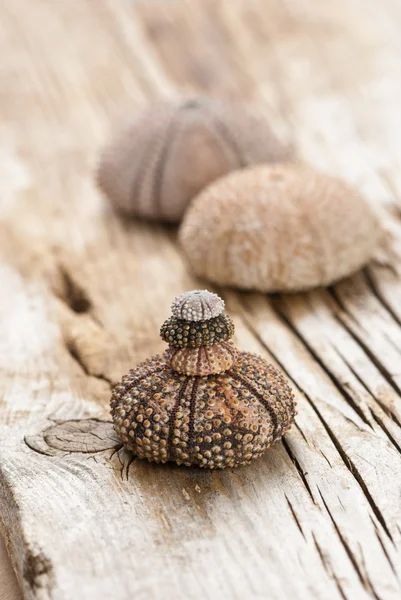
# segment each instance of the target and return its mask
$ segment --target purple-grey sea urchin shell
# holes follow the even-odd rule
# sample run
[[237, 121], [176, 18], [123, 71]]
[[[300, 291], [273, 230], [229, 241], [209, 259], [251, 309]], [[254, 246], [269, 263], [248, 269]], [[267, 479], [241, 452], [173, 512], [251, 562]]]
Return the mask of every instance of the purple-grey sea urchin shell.
[[217, 468], [234, 467], [248, 463], [262, 454], [291, 427], [295, 414], [294, 396], [284, 377], [272, 366], [256, 355], [242, 351], [234, 367], [222, 374], [205, 377], [190, 377], [174, 372], [165, 356], [153, 357], [126, 375], [114, 389], [111, 401], [112, 413], [116, 431], [126, 447], [140, 457], [156, 462], [174, 461], [179, 464], [194, 465], [211, 469]]
[[256, 163], [284, 160], [288, 152], [277, 141], [266, 122], [229, 103], [205, 98], [194, 98], [158, 104], [142, 112], [107, 145], [101, 155], [97, 173], [98, 185], [118, 211], [128, 215], [172, 222], [180, 220], [190, 200], [209, 183], [232, 170]]
[[190, 321], [204, 321], [218, 316], [224, 312], [224, 301], [218, 295], [206, 290], [195, 290], [184, 292], [175, 298], [171, 306], [173, 316], [179, 319]]

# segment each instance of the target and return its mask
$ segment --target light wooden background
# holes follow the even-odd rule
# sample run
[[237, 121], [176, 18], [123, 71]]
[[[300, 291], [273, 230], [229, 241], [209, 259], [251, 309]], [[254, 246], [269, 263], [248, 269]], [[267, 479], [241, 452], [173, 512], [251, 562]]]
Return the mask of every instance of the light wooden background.
[[[0, 6], [1, 93], [0, 98], [0, 259], [0, 513], [3, 532], [25, 599], [34, 600], [262, 599], [387, 600], [400, 599], [401, 503], [401, 3], [397, 0], [216, 0], [130, 2], [121, 0], [4, 0]], [[110, 386], [140, 360], [164, 348], [157, 332], [175, 294], [201, 284], [192, 279], [177, 245], [175, 229], [121, 220], [106, 207], [93, 185], [92, 173], [98, 149], [116, 121], [157, 99], [194, 91], [249, 102], [266, 115], [284, 141], [292, 143], [303, 160], [354, 183], [378, 209], [386, 232], [384, 245], [369, 268], [330, 289], [286, 297], [222, 292], [237, 326], [237, 344], [278, 364], [293, 383], [299, 404], [297, 423], [285, 439], [254, 465], [234, 471], [212, 472], [136, 462], [118, 448], [107, 421]]]

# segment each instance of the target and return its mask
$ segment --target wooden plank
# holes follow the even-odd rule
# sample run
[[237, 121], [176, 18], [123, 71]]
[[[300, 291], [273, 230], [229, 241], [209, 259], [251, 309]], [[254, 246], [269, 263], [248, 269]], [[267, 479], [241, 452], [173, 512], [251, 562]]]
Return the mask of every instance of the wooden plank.
[[[0, 366], [0, 512], [2, 528], [25, 599], [227, 598], [398, 599], [400, 594], [401, 506], [401, 372], [400, 178], [401, 146], [398, 27], [400, 8], [395, 0], [384, 0], [379, 15], [375, 1], [245, 0], [193, 3], [175, 0], [132, 3], [108, 0], [63, 2], [6, 0], [0, 8], [3, 92], [0, 101], [2, 115], [0, 237]], [[145, 464], [122, 450], [110, 426], [108, 404], [111, 386], [131, 367], [164, 347], [157, 330], [168, 314], [171, 298], [183, 290], [200, 285], [190, 275], [171, 228], [120, 220], [105, 204], [94, 187], [92, 174], [98, 150], [113, 122], [156, 98], [195, 92], [249, 101], [270, 119], [279, 136], [294, 145], [300, 158], [354, 182], [368, 197], [380, 215], [387, 233], [382, 248], [369, 268], [330, 289], [299, 295], [269, 297], [221, 290], [237, 326], [236, 341], [241, 348], [258, 352], [283, 369], [295, 387], [299, 408], [296, 426], [262, 459], [245, 469], [217, 472]]]

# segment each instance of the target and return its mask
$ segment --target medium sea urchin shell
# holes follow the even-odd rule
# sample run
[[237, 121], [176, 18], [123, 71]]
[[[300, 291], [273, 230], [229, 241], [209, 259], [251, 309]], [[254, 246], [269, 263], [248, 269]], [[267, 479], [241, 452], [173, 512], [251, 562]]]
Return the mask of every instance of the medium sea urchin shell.
[[196, 274], [219, 284], [264, 292], [301, 290], [329, 284], [354, 272], [370, 259], [378, 243], [380, 230], [375, 216], [369, 205], [359, 193], [341, 181], [316, 172], [304, 165], [282, 165], [260, 166], [233, 173], [214, 183], [192, 201], [179, 232], [181, 243]]
[[248, 463], [259, 456], [277, 440], [291, 425], [295, 414], [294, 397], [284, 377], [273, 367], [260, 358], [250, 353], [241, 352], [234, 368], [222, 374], [205, 377], [189, 377], [181, 375], [172, 369], [165, 357], [157, 356], [148, 360], [124, 377], [121, 383], [114, 388], [111, 403], [115, 429], [125, 446], [141, 458], [156, 462], [174, 461], [188, 466], [195, 465], [212, 469], [217, 468], [234, 467]]
[[227, 315], [223, 313], [217, 317], [203, 321], [188, 321], [171, 317], [165, 321], [161, 328], [160, 332], [161, 338], [171, 346], [194, 348], [218, 343], [230, 339], [234, 333], [234, 326], [231, 320]]
[[216, 294], [212, 293], [207, 290], [195, 290], [191, 292], [186, 292], [176, 297], [171, 306], [173, 316], [179, 319], [183, 319], [189, 321], [204, 321], [218, 316], [224, 312], [224, 301]]
[[129, 215], [173, 222], [180, 220], [190, 200], [210, 182], [234, 169], [257, 163], [283, 160], [286, 152], [277, 141], [265, 121], [257, 118], [230, 104], [203, 98], [161, 103], [139, 114], [105, 149], [100, 159], [97, 176], [99, 187], [119, 211]]
[[195, 348], [178, 348], [170, 347], [165, 354], [170, 365], [177, 373], [193, 376], [205, 376], [211, 374], [217, 374], [229, 370], [234, 364], [237, 357], [237, 351], [231, 343], [225, 342], [212, 345]]
[[[194, 348], [182, 347], [171, 347], [161, 356], [155, 356], [129, 372], [113, 390], [111, 401], [111, 411], [116, 432], [125, 446], [139, 457], [158, 462], [174, 461], [178, 464], [195, 465], [212, 469], [238, 466], [249, 462], [258, 457], [288, 430], [295, 417], [295, 406], [294, 397], [284, 377], [272, 366], [256, 355], [237, 351], [230, 343], [222, 342]], [[187, 325], [191, 328], [213, 323], [226, 316], [222, 315], [205, 321], [191, 321], [179, 320], [174, 317], [167, 322], [178, 321]], [[187, 292], [174, 302], [173, 306], [193, 297], [194, 292]]]

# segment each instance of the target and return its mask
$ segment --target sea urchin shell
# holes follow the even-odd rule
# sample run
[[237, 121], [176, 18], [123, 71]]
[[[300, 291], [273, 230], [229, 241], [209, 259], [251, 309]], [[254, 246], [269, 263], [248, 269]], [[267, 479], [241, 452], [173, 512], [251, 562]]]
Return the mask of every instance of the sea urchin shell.
[[302, 290], [331, 283], [354, 272], [371, 258], [378, 244], [380, 231], [376, 217], [368, 202], [354, 189], [341, 181], [300, 165], [281, 165], [259, 166], [232, 173], [212, 184], [192, 201], [181, 226], [180, 240], [195, 274], [221, 285], [266, 292]]
[[218, 343], [230, 339], [234, 333], [234, 326], [231, 320], [227, 315], [223, 313], [217, 317], [203, 321], [188, 321], [171, 317], [164, 322], [161, 328], [160, 332], [161, 338], [171, 346], [194, 348]]
[[[111, 408], [115, 430], [125, 446], [139, 457], [158, 462], [174, 461], [180, 465], [195, 465], [212, 469], [238, 466], [248, 463], [262, 454], [291, 427], [295, 414], [294, 395], [282, 374], [258, 356], [245, 352], [238, 352], [231, 343], [220, 341], [211, 345], [194, 347], [171, 347], [161, 356], [154, 356], [129, 372], [113, 390]], [[190, 328], [204, 324], [209, 325], [226, 315], [221, 315], [206, 321], [186, 321], [173, 318], [168, 320], [188, 324]], [[194, 292], [187, 292], [187, 297], [179, 297], [173, 306], [193, 297]], [[231, 336], [235, 330], [232, 324]]]
[[[283, 375], [260, 357], [246, 352], [239, 352], [229, 343], [221, 341], [210, 345], [199, 345], [195, 348], [187, 347], [170, 347], [163, 355], [150, 358], [135, 369], [130, 371], [112, 391], [111, 408], [115, 430], [125, 446], [139, 457], [156, 462], [174, 461], [178, 464], [195, 465], [212, 469], [217, 468], [234, 467], [248, 463], [259, 456], [284, 434], [293, 422], [295, 414], [294, 396]], [[190, 325], [190, 329], [228, 317], [221, 315], [206, 321], [187, 321], [174, 318], [168, 320]]]
[[175, 372], [164, 357], [158, 356], [150, 359], [128, 374], [114, 390], [111, 403], [115, 429], [125, 446], [141, 458], [156, 462], [174, 461], [180, 464], [213, 468], [235, 467], [248, 463], [259, 456], [284, 434], [294, 419], [294, 397], [284, 377], [273, 367], [257, 356], [244, 352], [239, 354], [236, 366], [223, 374], [204, 377], [188, 377]]
[[170, 102], [160, 103], [142, 112], [115, 137], [102, 153], [97, 173], [97, 184], [118, 211], [128, 215], [172, 222], [180, 220], [190, 200], [209, 183], [232, 170], [252, 164], [282, 160], [286, 157], [288, 151], [279, 144], [266, 122], [229, 103], [205, 98], [192, 98]]
[[170, 347], [165, 353], [171, 367], [179, 373], [191, 376], [205, 376], [212, 373], [216, 374], [229, 370], [234, 364], [237, 357], [237, 351], [231, 343], [227, 342], [223, 342], [207, 346], [202, 346], [193, 349], [189, 348], [180, 348]]
[[176, 297], [171, 306], [173, 316], [179, 319], [183, 319], [189, 321], [204, 321], [219, 316], [224, 310], [224, 301], [216, 294], [212, 293], [207, 290], [195, 290], [190, 292], [186, 292]]

